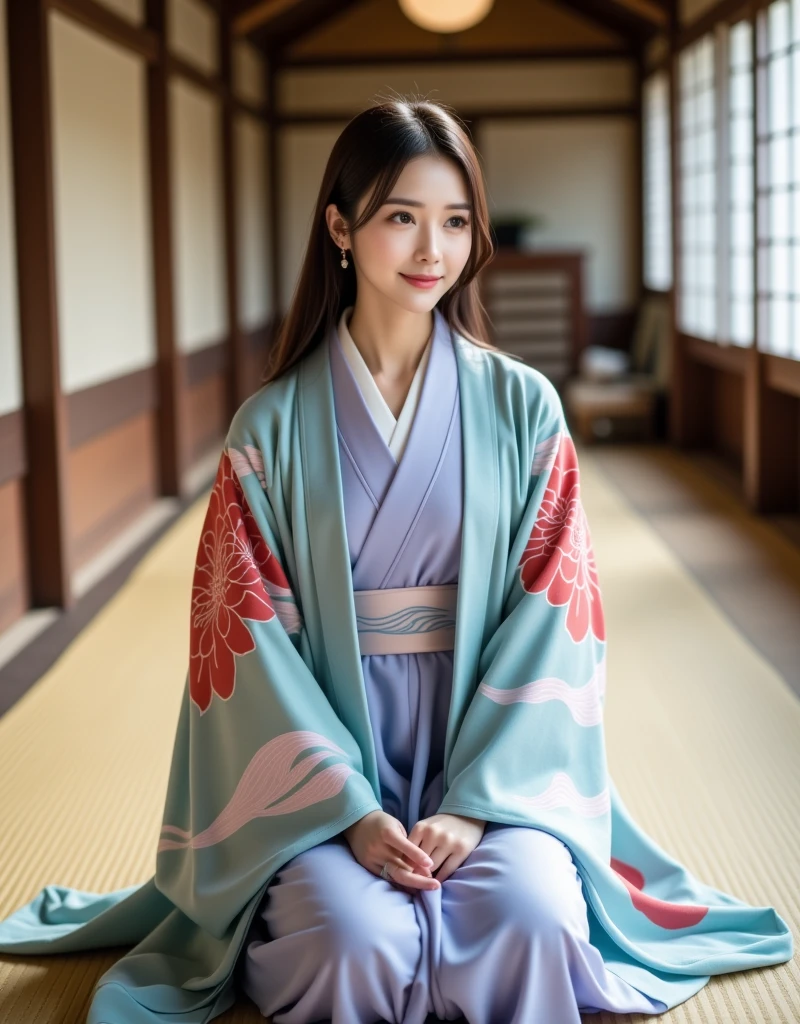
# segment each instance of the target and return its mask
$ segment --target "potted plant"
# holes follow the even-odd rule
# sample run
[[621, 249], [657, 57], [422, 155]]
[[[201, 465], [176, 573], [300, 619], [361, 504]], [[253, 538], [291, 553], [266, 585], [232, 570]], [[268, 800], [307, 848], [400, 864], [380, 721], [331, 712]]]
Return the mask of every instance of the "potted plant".
[[496, 215], [491, 219], [490, 228], [496, 247], [502, 247], [521, 248], [521, 239], [523, 232], [527, 233], [542, 226], [544, 219], [541, 215], [522, 212], [509, 212]]

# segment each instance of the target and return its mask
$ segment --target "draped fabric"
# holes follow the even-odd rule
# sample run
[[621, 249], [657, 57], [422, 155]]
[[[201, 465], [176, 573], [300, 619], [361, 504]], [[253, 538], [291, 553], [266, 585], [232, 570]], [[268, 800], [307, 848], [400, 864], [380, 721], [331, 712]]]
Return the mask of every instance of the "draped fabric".
[[[331, 344], [331, 365], [349, 556], [355, 591], [457, 583], [461, 547], [462, 490], [461, 437], [455, 353], [446, 332], [441, 329], [434, 334], [428, 368], [407, 443], [399, 464], [380, 434], [335, 334]], [[443, 796], [443, 756], [453, 663], [453, 651], [404, 654], [378, 654], [361, 657], [371, 722], [377, 727], [375, 738], [383, 806], [410, 830], [418, 819], [434, 814]]]
[[[439, 890], [402, 893], [359, 866], [343, 837], [335, 837], [296, 857], [282, 867], [268, 889], [245, 941], [240, 984], [261, 1010], [277, 1024], [330, 1020], [335, 1024], [367, 1024], [379, 1017], [402, 1024], [425, 1024], [429, 1013], [444, 1021], [465, 1017], [473, 1024], [526, 1024], [533, 1019], [555, 1024], [580, 1024], [580, 1011], [660, 1012], [667, 1008], [608, 971], [599, 952], [590, 942], [590, 926], [580, 880], [566, 846], [550, 834], [534, 828], [488, 824], [479, 845]], [[441, 321], [428, 350], [430, 363], [405, 445], [394, 455], [390, 425], [374, 415], [377, 387], [341, 337], [342, 319], [329, 344], [348, 546], [356, 596], [401, 587], [411, 594], [409, 616], [393, 618], [392, 628], [417, 629], [417, 649], [409, 653], [391, 652], [391, 637], [384, 637], [384, 650], [361, 657], [384, 809], [402, 822], [408, 833], [418, 820], [435, 814], [443, 797], [443, 752], [453, 672], [453, 650], [423, 650], [427, 639], [423, 610], [427, 588], [456, 585], [461, 551], [463, 484], [457, 365], [452, 342]], [[410, 391], [397, 425], [418, 398]]]
[[[600, 582], [581, 498], [578, 459], [556, 390], [542, 374], [502, 354], [482, 350], [449, 329], [438, 309], [428, 371], [405, 454], [394, 467], [387, 452], [360, 450], [359, 408], [342, 417], [337, 404], [346, 368], [330, 335], [285, 376], [261, 389], [238, 409], [226, 438], [197, 553], [192, 595], [190, 658], [176, 734], [154, 876], [140, 886], [99, 895], [52, 884], [0, 925], [0, 951], [41, 953], [135, 944], [98, 982], [87, 1019], [93, 1024], [211, 1020], [234, 1001], [234, 967], [269, 885], [282, 866], [337, 837], [349, 825], [384, 805], [405, 822], [440, 810], [547, 833], [568, 850], [585, 894], [594, 945], [610, 973], [670, 1008], [700, 989], [711, 975], [785, 962], [792, 957], [793, 935], [773, 907], [755, 907], [705, 884], [657, 845], [630, 817], [607, 771], [603, 725], [607, 641]], [[438, 658], [450, 693], [430, 693], [421, 659], [406, 661], [410, 705], [395, 732], [379, 697], [403, 669], [360, 654], [354, 590], [458, 580], [458, 598], [453, 659]], [[463, 490], [460, 548], [453, 525], [458, 490]], [[426, 757], [395, 740], [405, 727]]]

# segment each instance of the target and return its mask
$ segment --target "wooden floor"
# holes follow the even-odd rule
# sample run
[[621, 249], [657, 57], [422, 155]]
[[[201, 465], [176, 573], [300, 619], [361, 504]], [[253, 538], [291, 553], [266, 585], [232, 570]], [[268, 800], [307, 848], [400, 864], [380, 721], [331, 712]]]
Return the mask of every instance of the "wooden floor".
[[[701, 464], [657, 447], [579, 449], [584, 497], [599, 569], [608, 626], [607, 752], [611, 773], [630, 812], [652, 837], [701, 879], [757, 906], [773, 905], [800, 937], [800, 703], [797, 696], [800, 553], [771, 525], [748, 515]], [[173, 737], [188, 655], [188, 611], [194, 555], [206, 501], [204, 495], [168, 530], [47, 671], [0, 719], [0, 918], [53, 882], [101, 892], [144, 881], [152, 875]], [[84, 1021], [93, 983], [125, 950], [118, 949], [89, 954], [23, 958], [0, 955], [0, 1022], [12, 1024], [79, 1024]], [[700, 993], [663, 1016], [585, 1014], [586, 1022], [788, 1022], [800, 1020], [800, 952], [791, 964], [715, 977]], [[264, 1020], [245, 997], [218, 1020], [227, 1024]]]

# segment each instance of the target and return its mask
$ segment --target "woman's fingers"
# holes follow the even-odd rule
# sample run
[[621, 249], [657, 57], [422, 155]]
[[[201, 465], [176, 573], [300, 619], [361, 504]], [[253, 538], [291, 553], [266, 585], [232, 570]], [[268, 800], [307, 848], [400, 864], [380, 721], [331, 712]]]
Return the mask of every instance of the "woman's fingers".
[[442, 862], [438, 870], [436, 877], [441, 883], [445, 880], [463, 863], [466, 858], [461, 855], [453, 853], [446, 857]]
[[390, 863], [388, 870], [389, 877], [392, 882], [415, 889], [429, 889], [431, 890], [440, 888], [440, 882], [435, 878], [422, 876], [413, 871], [408, 868], [396, 863]]
[[414, 865], [419, 865], [419, 867], [426, 870], [431, 868], [433, 861], [428, 855], [412, 842], [405, 837], [394, 831], [390, 831], [386, 837], [387, 843], [395, 850], [401, 854]]

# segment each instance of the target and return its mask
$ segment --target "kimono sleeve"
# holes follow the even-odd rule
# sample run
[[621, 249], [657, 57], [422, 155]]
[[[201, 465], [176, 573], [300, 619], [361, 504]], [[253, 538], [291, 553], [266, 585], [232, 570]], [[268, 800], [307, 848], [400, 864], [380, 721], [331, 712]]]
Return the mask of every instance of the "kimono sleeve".
[[577, 454], [556, 388], [548, 385], [534, 435], [528, 443], [529, 485], [527, 501], [509, 551], [503, 592], [506, 596], [498, 626], [485, 645], [479, 659], [476, 688], [455, 741], [440, 812], [460, 814], [503, 823], [550, 827], [553, 815], [575, 815], [578, 820], [600, 826], [599, 840], [604, 843], [610, 808], [602, 720], [605, 686], [605, 623], [597, 569], [581, 489]]
[[295, 855], [335, 835], [380, 804], [364, 774], [359, 747], [330, 704], [313, 673], [304, 632], [301, 604], [284, 570], [274, 510], [265, 488], [264, 459], [258, 446], [229, 435], [222, 452], [199, 539], [191, 596], [189, 666], [174, 748], [157, 857], [156, 884], [189, 918], [220, 937], [241, 909], [282, 864]]

